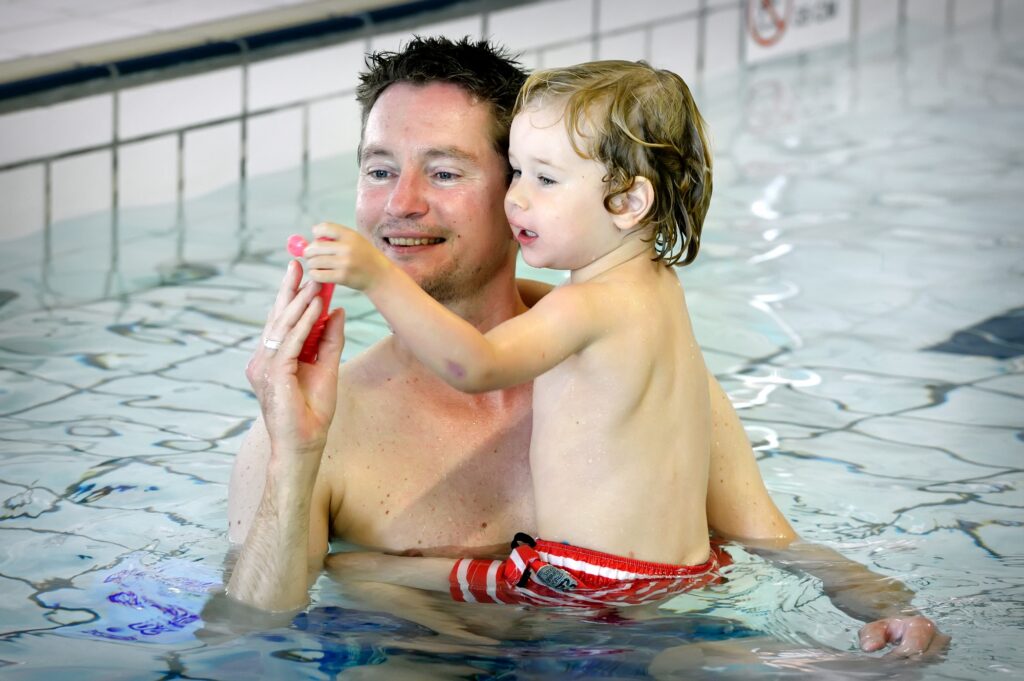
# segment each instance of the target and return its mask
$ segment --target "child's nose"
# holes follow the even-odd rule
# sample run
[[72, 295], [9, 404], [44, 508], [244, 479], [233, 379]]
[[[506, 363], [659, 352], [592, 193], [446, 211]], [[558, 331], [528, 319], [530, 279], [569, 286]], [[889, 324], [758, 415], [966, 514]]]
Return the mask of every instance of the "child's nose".
[[505, 202], [506, 211], [517, 210], [523, 210], [525, 207], [525, 197], [523, 197], [522, 191], [518, 189], [518, 182], [509, 187], [506, 194]]

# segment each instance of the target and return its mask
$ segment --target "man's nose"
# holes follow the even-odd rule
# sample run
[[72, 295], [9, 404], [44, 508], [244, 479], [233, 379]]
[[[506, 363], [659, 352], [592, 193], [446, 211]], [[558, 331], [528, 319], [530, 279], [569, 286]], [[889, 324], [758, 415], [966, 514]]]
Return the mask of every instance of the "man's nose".
[[386, 207], [386, 211], [390, 216], [400, 218], [409, 218], [425, 214], [428, 209], [428, 203], [425, 196], [423, 183], [416, 173], [401, 173], [389, 194]]

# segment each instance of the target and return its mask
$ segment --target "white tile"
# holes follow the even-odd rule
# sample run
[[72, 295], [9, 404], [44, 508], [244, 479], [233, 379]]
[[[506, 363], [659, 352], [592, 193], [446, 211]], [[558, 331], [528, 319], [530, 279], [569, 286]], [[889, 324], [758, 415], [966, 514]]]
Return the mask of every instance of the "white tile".
[[48, 53], [140, 35], [145, 32], [136, 27], [83, 18], [75, 18], [49, 22], [3, 34], [2, 39], [5, 49], [36, 55]]
[[743, 18], [738, 10], [728, 9], [708, 14], [705, 18], [704, 63], [704, 76], [713, 76], [733, 72], [739, 67], [739, 39], [741, 22]]
[[190, 198], [205, 194], [238, 180], [240, 161], [240, 125], [235, 122], [195, 131], [186, 135], [185, 148], [185, 197]]
[[360, 109], [354, 97], [343, 97], [312, 104], [310, 110], [310, 159], [324, 158], [347, 152], [353, 152], [357, 149], [360, 138], [361, 118]]
[[489, 17], [488, 27], [489, 37], [511, 47], [514, 51], [560, 43], [590, 35], [592, 26], [592, 0], [555, 0], [494, 12]]
[[692, 87], [698, 76], [697, 66], [698, 46], [698, 20], [687, 20], [656, 27], [652, 33], [651, 60], [653, 66], [670, 70], [678, 74]]
[[175, 201], [177, 196], [177, 136], [172, 135], [144, 142], [119, 147], [119, 206], [130, 207], [161, 204]]
[[265, 10], [258, 5], [242, 0], [218, 0], [214, 3], [207, 0], [172, 0], [165, 2], [157, 2], [120, 10], [112, 14], [118, 20], [156, 29], [163, 30], [207, 23], [231, 17], [254, 13]]
[[247, 172], [250, 177], [296, 167], [300, 165], [302, 160], [302, 111], [297, 108], [249, 118], [247, 137]]
[[6, 34], [24, 27], [45, 23], [58, 22], [67, 18], [57, 12], [49, 11], [23, 3], [5, 3], [0, 5], [0, 42], [6, 44]]
[[626, 2], [619, 0], [599, 0], [599, 10], [598, 29], [602, 33], [620, 28], [654, 24], [670, 18], [679, 18], [683, 15], [695, 13], [699, 8], [699, 0], [633, 0]]
[[[542, 62], [540, 50], [529, 50], [527, 51], [521, 51], [516, 58], [519, 63], [521, 68], [528, 72], [535, 70], [542, 67]], [[510, 48], [516, 53], [517, 48]]]
[[1024, 3], [1017, 0], [1002, 0], [1000, 7], [1000, 16], [1001, 22], [1007, 26], [1020, 26], [1024, 21]]
[[52, 168], [52, 221], [56, 223], [62, 220], [111, 209], [111, 154], [108, 150], [78, 156], [55, 162]]
[[379, 52], [383, 51], [396, 52], [401, 51], [408, 43], [412, 39], [413, 35], [412, 30], [401, 30], [403, 31], [390, 32], [374, 35], [369, 38], [368, 52]]
[[100, 12], [151, 3], [157, 0], [88, 0], [84, 2], [80, 0], [22, 0], [22, 5], [30, 2], [33, 6], [51, 11], [69, 13], [87, 13], [94, 14]]
[[364, 44], [361, 40], [255, 63], [249, 67], [249, 109], [253, 110], [354, 89], [358, 82], [358, 73], [363, 68]]
[[413, 32], [417, 35], [424, 36], [443, 36], [456, 40], [468, 36], [473, 39], [481, 39], [483, 26], [482, 15], [478, 14], [446, 21], [431, 23], [416, 27]]
[[633, 61], [650, 58], [648, 52], [648, 32], [645, 28], [609, 36], [602, 35], [599, 39], [598, 55], [600, 59], [620, 59]]
[[946, 27], [948, 7], [952, 0], [906, 0], [906, 12], [907, 20], [910, 25], [922, 25], [934, 27]]
[[590, 39], [585, 39], [560, 47], [540, 51], [540, 68], [549, 68], [562, 67], [593, 60], [593, 51]]
[[44, 177], [44, 170], [41, 165], [28, 167], [0, 173], [0, 202], [3, 206], [0, 216], [0, 242], [15, 239], [41, 231], [44, 223], [44, 202], [45, 198]]
[[369, 42], [371, 51], [399, 51], [415, 36], [430, 37], [443, 36], [455, 40], [468, 36], [473, 39], [480, 39], [482, 35], [483, 24], [482, 15], [474, 15], [468, 17], [418, 26], [393, 32], [387, 32], [371, 36]]
[[241, 114], [241, 70], [237, 66], [204, 74], [129, 89], [122, 92], [120, 98], [120, 135], [122, 139], [153, 132], [172, 129], [222, 117]]
[[899, 4], [888, 0], [857, 0], [857, 18], [858, 34], [863, 37], [879, 31], [896, 27], [899, 21]]
[[59, 153], [93, 145], [108, 143], [112, 140], [112, 96], [100, 95], [51, 106], [10, 113], [0, 116], [0, 163], [7, 163], [39, 156]]
[[963, 27], [983, 23], [990, 26], [995, 10], [995, 0], [955, 0], [953, 11], [954, 23], [956, 27]]

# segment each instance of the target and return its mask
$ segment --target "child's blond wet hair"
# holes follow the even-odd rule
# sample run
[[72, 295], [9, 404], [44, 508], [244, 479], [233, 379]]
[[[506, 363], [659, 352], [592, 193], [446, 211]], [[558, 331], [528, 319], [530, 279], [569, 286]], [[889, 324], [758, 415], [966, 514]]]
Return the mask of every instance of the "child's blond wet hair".
[[702, 227], [712, 194], [712, 161], [705, 123], [684, 80], [673, 72], [655, 69], [645, 62], [608, 60], [538, 71], [529, 76], [519, 93], [514, 114], [532, 106], [565, 105], [564, 120], [571, 144], [580, 156], [601, 162], [607, 169], [604, 207], [615, 213], [614, 198], [632, 188], [635, 177], [644, 177], [653, 185], [654, 201], [642, 223], [651, 226], [655, 257], [668, 265], [689, 264], [698, 254]]

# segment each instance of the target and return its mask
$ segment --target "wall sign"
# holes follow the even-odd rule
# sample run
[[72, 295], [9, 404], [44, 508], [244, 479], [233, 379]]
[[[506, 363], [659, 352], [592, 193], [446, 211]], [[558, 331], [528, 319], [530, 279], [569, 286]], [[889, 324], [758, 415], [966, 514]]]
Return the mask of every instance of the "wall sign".
[[851, 39], [851, 0], [747, 0], [746, 29], [746, 62], [750, 64], [831, 44], [846, 42]]

